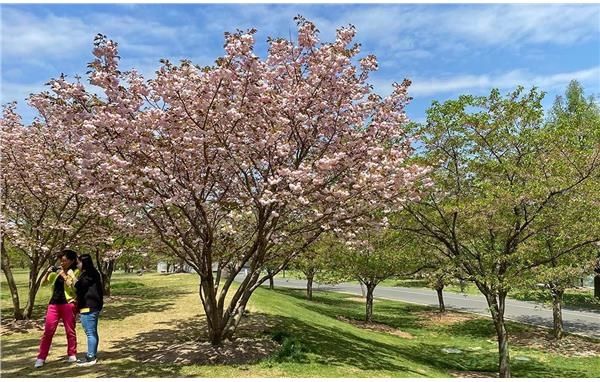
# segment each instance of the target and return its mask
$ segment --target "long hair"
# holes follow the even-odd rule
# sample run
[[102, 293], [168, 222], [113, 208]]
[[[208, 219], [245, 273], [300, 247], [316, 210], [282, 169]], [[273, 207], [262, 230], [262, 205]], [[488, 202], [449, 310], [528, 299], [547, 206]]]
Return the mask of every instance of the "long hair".
[[93, 275], [100, 277], [99, 273], [95, 266], [93, 261], [91, 255], [87, 254], [83, 254], [79, 256], [79, 258], [82, 264], [82, 271], [84, 271], [88, 274]]

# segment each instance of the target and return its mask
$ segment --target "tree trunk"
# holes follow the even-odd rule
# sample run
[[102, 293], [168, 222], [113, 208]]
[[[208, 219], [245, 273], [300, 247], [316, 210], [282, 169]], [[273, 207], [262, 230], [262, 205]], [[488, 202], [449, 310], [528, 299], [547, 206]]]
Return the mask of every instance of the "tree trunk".
[[114, 261], [111, 260], [109, 263], [108, 268], [102, 273], [103, 293], [104, 297], [110, 297], [111, 295], [111, 283], [112, 275], [114, 268]]
[[28, 289], [28, 293], [26, 305], [23, 309], [25, 319], [31, 319], [33, 314], [36, 296], [41, 284], [41, 280], [38, 281], [39, 265], [33, 260], [29, 274]]
[[371, 283], [367, 283], [366, 286], [367, 291], [366, 296], [366, 314], [365, 321], [369, 323], [372, 322], [373, 312], [373, 293], [376, 285]]
[[312, 300], [313, 294], [313, 282], [314, 276], [307, 276], [307, 298], [308, 300]]
[[235, 332], [241, 320], [244, 315], [246, 305], [248, 300], [244, 299], [245, 300], [241, 301], [236, 310], [234, 316], [233, 314], [225, 324], [225, 329], [223, 335], [223, 337], [233, 341]]
[[271, 272], [267, 272], [269, 276], [269, 289], [273, 290], [274, 288], [274, 276]]
[[594, 268], [595, 275], [594, 278], [594, 297], [598, 299], [600, 299], [600, 250], [598, 253], [596, 264]]
[[222, 311], [219, 309], [214, 291], [212, 287], [212, 274], [205, 279], [201, 277], [199, 294], [203, 305], [207, 321], [208, 338], [212, 345], [220, 345], [224, 338], [223, 333], [224, 325]]
[[494, 324], [497, 336], [499, 356], [499, 377], [504, 378], [511, 378], [510, 366], [509, 345], [508, 333], [505, 325], [504, 316], [506, 292], [496, 294], [490, 294], [486, 296]]
[[20, 303], [17, 286], [12, 273], [10, 262], [7, 252], [5, 248], [4, 239], [4, 235], [1, 240], [1, 249], [0, 253], [1, 261], [1, 267], [6, 277], [8, 286], [11, 294], [11, 298], [13, 303], [13, 315], [16, 320], [23, 320], [24, 318], [23, 312], [20, 307]]
[[103, 293], [105, 297], [111, 297], [111, 282], [112, 276], [115, 266], [116, 261], [113, 259], [106, 261], [102, 261], [100, 257], [100, 252], [97, 248], [95, 252], [96, 260], [96, 265], [98, 269], [102, 279]]
[[[231, 272], [228, 279], [224, 285], [218, 296], [212, 271], [212, 265], [207, 262], [202, 270], [203, 275], [200, 275], [200, 281], [199, 294], [206, 316], [209, 342], [214, 346], [219, 346], [225, 338], [232, 339], [245, 311], [245, 307], [253, 291], [258, 287], [259, 271], [250, 272], [240, 284], [231, 297], [226, 303], [225, 297], [233, 279], [236, 275], [235, 271]], [[251, 269], [260, 269], [258, 266]]]
[[218, 317], [218, 321], [213, 321], [212, 324], [208, 326], [208, 332], [209, 342], [214, 346], [220, 346], [224, 339], [225, 339], [223, 329], [222, 317]]
[[509, 345], [508, 334], [505, 326], [504, 317], [498, 322], [496, 324], [496, 330], [498, 338], [499, 360], [499, 377], [504, 378], [510, 378], [511, 376], [510, 366]]
[[562, 339], [564, 332], [563, 328], [562, 309], [562, 302], [564, 293], [564, 289], [554, 287], [551, 291], [553, 298], [553, 334], [556, 339]]
[[440, 313], [444, 313], [446, 311], [445, 308], [444, 300], [443, 295], [443, 290], [444, 286], [436, 288], [437, 295], [438, 297], [439, 309]]

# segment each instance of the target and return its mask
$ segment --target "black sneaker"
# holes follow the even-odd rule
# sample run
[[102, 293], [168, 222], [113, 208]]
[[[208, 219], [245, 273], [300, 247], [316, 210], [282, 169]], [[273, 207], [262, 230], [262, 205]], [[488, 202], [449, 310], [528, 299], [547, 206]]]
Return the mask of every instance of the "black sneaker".
[[96, 364], [97, 363], [97, 359], [96, 357], [90, 358], [86, 356], [86, 358], [85, 359], [81, 359], [77, 361], [76, 366], [80, 366], [82, 367], [87, 366], [91, 366]]

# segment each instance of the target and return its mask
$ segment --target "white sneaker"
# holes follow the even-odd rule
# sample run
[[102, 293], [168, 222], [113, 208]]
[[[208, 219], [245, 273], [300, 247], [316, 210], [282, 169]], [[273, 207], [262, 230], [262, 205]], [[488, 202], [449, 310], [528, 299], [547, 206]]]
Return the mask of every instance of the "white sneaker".
[[34, 366], [35, 368], [39, 368], [43, 366], [45, 362], [45, 360], [41, 359], [37, 358], [39, 359], [36, 359]]
[[77, 362], [77, 359], [75, 355], [71, 355], [73, 356], [68, 356], [68, 358], [64, 361], [67, 363], [72, 363]]

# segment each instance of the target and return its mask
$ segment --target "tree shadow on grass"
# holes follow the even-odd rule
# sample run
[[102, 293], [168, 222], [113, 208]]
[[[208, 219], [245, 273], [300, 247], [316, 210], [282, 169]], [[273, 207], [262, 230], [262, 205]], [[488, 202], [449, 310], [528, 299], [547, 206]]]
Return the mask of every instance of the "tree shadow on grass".
[[[27, 366], [32, 369], [40, 342], [39, 338], [22, 339], [16, 340], [8, 338], [9, 339], [3, 337], [1, 349], [2, 351], [2, 359], [0, 365], [0, 374], [2, 377], [11, 376], [5, 372], [7, 370], [12, 370], [18, 368]], [[6, 355], [19, 354], [24, 355], [24, 357], [20, 357], [16, 359], [6, 359]]]
[[[447, 354], [443, 352], [444, 346], [424, 343], [419, 343], [412, 350], [406, 349], [400, 350], [400, 353], [407, 358], [417, 362], [423, 362], [440, 369], [445, 370], [472, 371], [487, 373], [497, 373], [498, 369], [498, 354], [494, 352], [467, 352], [464, 348], [462, 353], [456, 354]], [[513, 358], [515, 353], [513, 348], [511, 363], [511, 369], [512, 377], [530, 378], [581, 377], [592, 377], [592, 375], [584, 369], [571, 369], [559, 364], [551, 362], [544, 362], [532, 356], [528, 356], [529, 360], [521, 360]]]
[[[407, 376], [420, 374], [426, 376], [422, 371], [412, 369], [397, 359], [397, 348], [377, 341], [368, 341], [338, 328], [315, 324], [288, 317], [252, 313], [241, 322], [235, 341], [216, 348], [206, 343], [204, 318], [199, 316], [189, 320], [174, 320], [162, 322], [169, 328], [148, 331], [112, 344], [111, 350], [99, 352], [99, 362], [93, 369], [95, 377], [131, 377], [180, 376], [182, 367], [186, 365], [207, 365], [224, 364], [237, 365], [264, 362], [278, 363], [277, 358], [268, 356], [278, 350], [278, 346], [271, 339], [274, 333], [283, 331], [299, 340], [302, 344], [305, 352], [318, 364], [357, 368], [362, 370], [375, 372], [388, 371], [390, 375]], [[77, 371], [57, 361], [44, 366], [44, 373], [39, 373], [28, 364], [3, 375], [9, 377], [23, 376], [70, 377], [78, 375]], [[302, 363], [308, 362], [305, 357], [302, 361], [284, 360], [280, 361]], [[232, 359], [236, 362], [221, 362]], [[260, 344], [264, 345], [263, 351], [260, 350]]]
[[[104, 306], [101, 316], [103, 320], [121, 320], [133, 315], [150, 312], [162, 312], [174, 305], [173, 301], [183, 295], [189, 294], [189, 292], [181, 288], [171, 287], [149, 287], [141, 283], [130, 283], [135, 286], [124, 289], [113, 289], [111, 297], [105, 297]], [[33, 319], [16, 322], [12, 319], [14, 311], [9, 307], [0, 309], [2, 320], [2, 335], [21, 334], [27, 333], [33, 331], [39, 331], [40, 321], [42, 329], [47, 308], [47, 304], [38, 301], [34, 307], [32, 315]]]
[[[361, 341], [366, 345], [370, 343], [373, 347], [377, 347], [382, 351], [388, 350], [415, 362], [430, 365], [441, 370], [454, 370], [496, 373], [498, 366], [498, 356], [496, 352], [473, 352], [465, 349], [459, 354], [447, 354], [442, 350], [450, 345], [425, 343], [417, 340], [413, 341], [406, 341], [396, 346], [392, 346], [360, 337], [356, 337], [356, 342]], [[298, 304], [308, 309], [334, 318], [341, 313], [352, 313], [356, 308], [348, 307], [357, 304], [363, 309], [363, 304], [338, 297], [332, 294], [318, 292], [311, 301], [306, 300], [301, 290], [278, 290], [275, 292], [284, 294], [301, 300]], [[379, 322], [399, 328], [415, 327], [420, 328], [418, 320], [409, 316], [423, 311], [432, 311], [436, 309], [426, 307], [395, 304], [386, 302], [383, 306], [374, 308], [375, 319]], [[585, 371], [565, 368], [564, 365], [557, 366], [534, 359], [525, 361], [512, 360], [513, 375], [523, 377], [583, 377], [588, 376]], [[452, 324], [438, 329], [452, 336], [470, 337], [481, 340], [490, 339], [495, 341], [495, 329], [490, 318], [476, 318]], [[506, 322], [509, 333], [520, 333], [531, 329], [529, 326], [511, 322]], [[352, 333], [345, 336], [352, 337]]]
[[175, 304], [175, 300], [180, 296], [189, 294], [189, 292], [176, 288], [167, 287], [155, 288], [149, 288], [145, 286], [142, 286], [133, 288], [114, 291], [111, 297], [106, 299], [101, 315], [101, 320], [122, 320], [131, 316], [143, 313], [154, 312], [159, 313], [169, 309]]
[[[171, 377], [182, 376], [182, 368], [188, 365], [210, 365], [219, 364], [219, 355], [225, 359], [238, 348], [240, 354], [246, 354], [247, 358], [239, 358], [232, 365], [265, 362], [280, 362], [274, 357], [269, 358], [269, 352], [274, 344], [267, 342], [278, 332], [285, 332], [287, 336], [297, 338], [307, 356], [298, 360], [284, 360], [283, 362], [304, 363], [308, 362], [376, 372], [392, 376], [431, 376], [419, 366], [434, 368], [441, 372], [452, 370], [495, 372], [497, 367], [497, 354], [490, 352], [447, 354], [443, 353], [444, 344], [433, 344], [416, 340], [395, 341], [394, 345], [383, 340], [383, 334], [372, 335], [352, 329], [344, 324], [336, 325], [329, 321], [310, 322], [293, 317], [251, 313], [242, 322], [237, 333], [238, 337], [231, 345], [215, 349], [206, 343], [206, 323], [203, 316], [197, 316], [184, 320], [166, 320], [160, 324], [167, 327], [147, 331], [114, 343], [108, 351], [100, 350], [99, 356], [100, 362], [91, 369], [79, 371], [57, 360], [50, 362], [40, 370], [33, 369], [31, 360], [11, 360], [1, 366], [10, 371], [1, 373], [3, 377], [71, 377], [91, 372], [96, 377], [151, 377], [162, 376]], [[585, 376], [584, 371], [565, 369], [564, 365], [557, 366], [532, 359], [526, 362], [512, 361], [514, 376], [532, 377]], [[338, 309], [358, 309], [361, 303], [347, 300], [330, 295], [316, 296], [315, 301], [310, 302], [294, 293], [283, 293], [294, 298], [293, 302], [305, 309], [334, 317], [337, 311], [324, 309], [323, 305], [331, 304]], [[472, 330], [476, 337], [488, 336], [490, 333], [483, 320], [472, 327], [466, 326], [470, 321], [454, 324], [448, 329], [464, 337], [464, 331]], [[22, 353], [21, 348], [34, 349], [39, 344], [38, 339], [7, 343], [9, 353]], [[248, 354], [248, 350], [257, 348], [256, 344], [263, 344], [267, 352]], [[196, 372], [210, 374], [211, 368]], [[407, 364], [406, 359], [415, 364]]]
[[133, 359], [141, 364], [166, 363], [174, 363], [180, 365], [236, 365], [256, 363], [278, 348], [278, 345], [265, 334], [277, 323], [276, 318], [260, 314], [253, 314], [244, 319], [239, 327], [234, 341], [226, 341], [220, 346], [213, 346], [208, 341], [206, 320], [204, 316], [198, 316], [188, 320], [172, 320], [159, 323], [169, 328], [140, 333], [134, 337], [123, 340], [113, 344], [111, 352], [103, 352], [102, 358], [107, 360], [125, 357]]
[[[460, 336], [478, 339], [483, 339], [496, 341], [496, 333], [493, 322], [491, 318], [485, 318], [481, 317], [457, 323], [447, 326], [444, 330], [445, 333], [455, 336]], [[506, 320], [505, 325], [510, 339], [511, 335], [528, 332], [534, 328], [531, 326]]]
[[[36, 304], [32, 312], [32, 320], [34, 321], [44, 317], [47, 309], [47, 304], [48, 300], [40, 301], [42, 300], [36, 300]], [[14, 310], [11, 302], [7, 302], [5, 306], [3, 301], [3, 306], [0, 310], [0, 316], [2, 317], [2, 321], [9, 319], [11, 320], [14, 319]], [[21, 308], [23, 308], [24, 303], [21, 303]], [[22, 320], [25, 321], [31, 321], [29, 320]]]
[[[39, 375], [40, 376], [48, 376], [40, 372], [40, 370], [59, 368], [68, 366], [64, 362], [64, 357], [55, 361], [54, 356], [48, 357], [47, 364], [41, 369], [34, 369], [33, 366], [40, 342], [40, 338], [17, 339], [9, 337], [5, 338], [3, 336], [2, 343], [2, 358], [0, 370], [1, 377], [26, 377]], [[66, 354], [66, 346], [54, 344], [49, 352], [59, 354]], [[13, 355], [17, 355], [19, 357], [6, 359]], [[57, 335], [61, 334], [57, 329]]]
[[361, 338], [338, 328], [315, 324], [289, 317], [251, 313], [240, 325], [235, 341], [215, 348], [206, 342], [205, 330], [206, 324], [202, 317], [189, 321], [176, 320], [168, 322], [171, 329], [145, 332], [112, 346], [115, 351], [101, 355], [103, 359], [110, 359], [114, 357], [122, 357], [133, 358], [141, 364], [151, 363], [172, 362], [183, 365], [206, 365], [221, 364], [238, 365], [265, 361], [274, 363], [281, 362], [308, 363], [307, 357], [290, 361], [284, 358], [280, 361], [275, 357], [270, 357], [279, 347], [271, 339], [275, 333], [282, 333], [299, 341], [306, 354], [310, 353], [315, 362], [321, 364], [357, 368], [368, 371], [388, 371], [392, 375], [427, 375], [420, 371], [409, 368], [397, 359], [397, 348], [374, 341], [365, 341]]
[[[386, 364], [397, 357], [401, 356], [416, 363], [430, 366], [441, 371], [457, 370], [496, 373], [498, 369], [498, 356], [496, 352], [482, 351], [470, 352], [465, 349], [459, 354], [446, 354], [443, 349], [450, 346], [442, 344], [434, 344], [417, 341], [405, 341], [395, 346], [357, 336], [347, 332], [344, 337], [351, 341], [343, 343], [344, 348], [348, 348], [347, 354], [336, 349], [335, 354], [340, 354], [343, 358], [343, 362], [356, 365], [362, 369], [375, 369], [390, 370], [377, 361], [387, 358]], [[514, 377], [536, 377], [540, 378], [557, 377], [588, 377], [593, 376], [584, 370], [566, 368], [564, 365], [555, 364], [551, 362], [544, 362], [530, 357], [528, 361], [512, 360], [511, 366]], [[455, 324], [464, 328], [456, 328], [456, 335], [464, 335], [463, 330], [476, 330], [485, 335], [490, 334], [485, 321], [481, 319], [478, 326], [472, 327], [465, 327], [471, 321]], [[374, 352], [368, 350], [369, 359], [362, 360], [351, 354], [360, 350], [361, 346], [365, 349], [372, 348], [379, 349]], [[327, 348], [328, 344], [320, 343], [317, 351], [321, 352]], [[352, 347], [349, 343], [359, 343], [362, 345]], [[513, 347], [513, 354], [517, 350]], [[491, 332], [494, 336], [493, 326]], [[326, 350], [323, 354], [329, 354]]]
[[461, 336], [481, 340], [491, 339], [495, 338], [496, 332], [492, 320], [487, 318], [475, 318], [475, 319], [464, 321], [447, 326], [444, 330], [446, 333], [452, 336]]
[[356, 368], [366, 371], [388, 371], [390, 376], [414, 376], [419, 375], [428, 376], [423, 372], [406, 365], [397, 357], [398, 347], [373, 340], [367, 340], [363, 337], [354, 335], [350, 332], [334, 326], [328, 326], [313, 324], [308, 325], [307, 322], [283, 316], [283, 325], [280, 329], [288, 332], [297, 337], [309, 352], [317, 356], [315, 362], [322, 364]]
[[24, 352], [24, 350], [33, 350], [28, 354], [34, 354], [39, 346], [40, 342], [40, 338], [32, 338], [28, 339], [12, 340], [5, 338], [3, 338], [2, 345], [2, 354], [13, 354], [19, 352]]
[[[27, 360], [26, 364], [21, 361], [9, 362], [2, 362], [3, 371], [0, 375], [4, 378], [15, 378], [19, 377], [36, 378], [67, 378], [88, 377], [102, 378], [149, 377], [175, 377], [179, 376], [182, 365], [172, 364], [145, 364], [141, 368], [139, 362], [126, 359], [122, 359], [113, 363], [103, 363], [101, 359], [97, 364], [92, 367], [86, 368], [80, 368], [72, 364], [65, 363], [63, 360], [50, 360], [40, 369], [33, 368], [33, 360]], [[10, 367], [11, 371], [4, 371]]]

